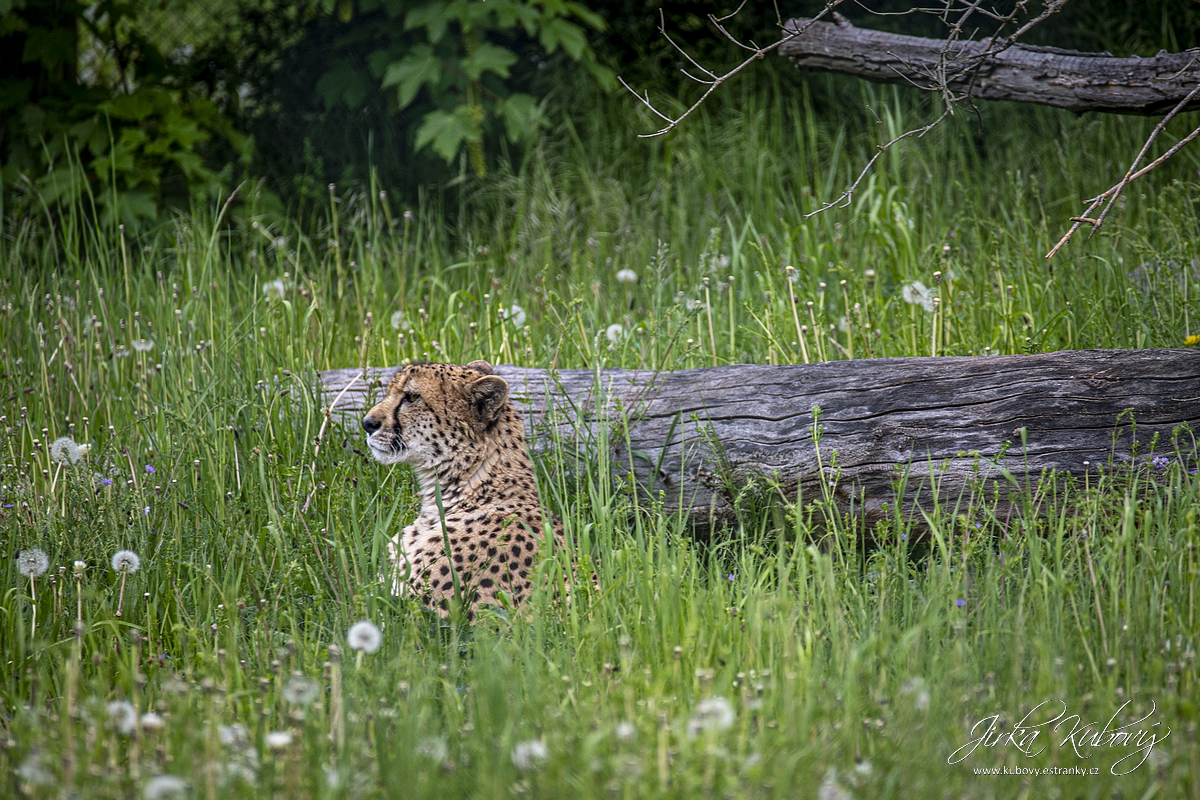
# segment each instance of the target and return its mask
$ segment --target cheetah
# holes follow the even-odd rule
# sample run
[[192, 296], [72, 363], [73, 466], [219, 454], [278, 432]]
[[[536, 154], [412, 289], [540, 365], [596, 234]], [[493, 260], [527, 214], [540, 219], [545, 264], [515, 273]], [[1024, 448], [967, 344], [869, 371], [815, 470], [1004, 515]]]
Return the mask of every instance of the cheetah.
[[514, 606], [531, 593], [533, 567], [544, 538], [544, 524], [550, 522], [558, 547], [563, 542], [562, 524], [542, 510], [533, 469], [525, 444], [522, 419], [508, 398], [508, 385], [485, 360], [466, 364], [417, 364], [403, 368], [391, 380], [383, 398], [361, 421], [372, 456], [383, 464], [406, 463], [413, 467], [420, 485], [421, 508], [416, 520], [388, 543], [394, 595], [413, 594], [445, 617], [458, 587], [468, 605], [468, 618], [473, 621], [481, 605], [501, 605], [497, 594], [504, 591]]

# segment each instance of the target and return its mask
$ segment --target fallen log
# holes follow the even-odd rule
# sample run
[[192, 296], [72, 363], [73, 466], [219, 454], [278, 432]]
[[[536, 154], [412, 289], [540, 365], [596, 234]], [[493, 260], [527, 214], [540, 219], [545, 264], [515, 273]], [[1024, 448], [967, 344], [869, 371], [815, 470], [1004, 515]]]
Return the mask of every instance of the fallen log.
[[[1092, 110], [1131, 114], [1156, 115], [1169, 111], [1200, 84], [1200, 52], [1169, 53], [1163, 50], [1153, 57], [1116, 58], [1107, 53], [1089, 53], [1019, 44], [989, 55], [989, 41], [947, 41], [895, 34], [856, 27], [839, 16], [836, 22], [813, 22], [806, 31], [779, 46], [779, 51], [799, 68], [847, 73], [875, 81], [938, 89], [942, 70], [950, 90], [983, 99], [1039, 103], [1079, 112]], [[812, 22], [802, 18], [785, 23], [785, 36]], [[1185, 109], [1200, 108], [1200, 94]]]
[[[780, 366], [739, 365], [664, 373], [624, 370], [541, 370], [499, 365], [495, 370], [510, 384], [510, 395], [523, 413], [535, 453], [561, 447], [593, 455], [605, 447], [614, 471], [673, 510], [684, 508], [701, 528], [729, 521], [749, 486], [790, 501], [822, 498], [822, 480], [844, 510], [860, 512], [869, 522], [890, 514], [888, 503], [928, 504], [934, 495], [951, 502], [973, 488], [996, 488], [1015, 497], [1046, 470], [1078, 476], [1149, 461], [1153, 457], [1196, 459], [1195, 431], [1200, 430], [1200, 349], [1075, 351], [1011, 356], [877, 359]], [[343, 422], [354, 427], [398, 368], [320, 372], [321, 399]], [[903, 477], [902, 499], [896, 492]]]

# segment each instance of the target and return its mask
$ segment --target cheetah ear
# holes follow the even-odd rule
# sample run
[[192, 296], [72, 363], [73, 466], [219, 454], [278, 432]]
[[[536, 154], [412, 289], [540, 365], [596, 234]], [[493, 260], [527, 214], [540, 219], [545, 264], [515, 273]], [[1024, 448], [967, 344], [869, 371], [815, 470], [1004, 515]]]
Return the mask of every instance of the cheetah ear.
[[508, 397], [508, 385], [504, 379], [497, 376], [489, 375], [478, 379], [468, 384], [466, 388], [468, 400], [480, 419], [485, 425], [490, 424], [494, 421]]
[[466, 365], [467, 368], [486, 375], [494, 375], [494, 370], [491, 364], [484, 360], [475, 360]]

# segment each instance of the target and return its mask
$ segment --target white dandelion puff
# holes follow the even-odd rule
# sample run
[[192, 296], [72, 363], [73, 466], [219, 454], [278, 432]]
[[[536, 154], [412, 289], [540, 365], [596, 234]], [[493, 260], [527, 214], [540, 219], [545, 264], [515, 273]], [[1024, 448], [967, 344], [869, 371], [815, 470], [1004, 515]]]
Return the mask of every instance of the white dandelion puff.
[[630, 741], [634, 739], [636, 735], [636, 727], [632, 722], [626, 721], [621, 721], [615, 728], [614, 733], [617, 739], [624, 741]]
[[143, 786], [143, 796], [145, 800], [160, 800], [181, 795], [186, 792], [188, 785], [184, 779], [170, 774], [160, 774], [149, 779]]
[[218, 731], [219, 740], [223, 745], [236, 748], [243, 748], [247, 746], [249, 742], [249, 733], [247, 728], [241, 724], [234, 724], [232, 725], [223, 725], [219, 726]]
[[113, 555], [111, 563], [113, 569], [120, 573], [127, 574], [131, 574], [135, 573], [139, 570], [141, 565], [140, 558], [137, 553], [131, 550], [120, 550]]
[[128, 357], [130, 353], [129, 349], [122, 345], [117, 345], [113, 351], [113, 355], [118, 358], [124, 358]]
[[350, 628], [347, 634], [348, 644], [352, 649], [372, 654], [378, 650], [382, 642], [382, 636], [378, 627], [370, 621], [364, 620], [356, 623]]
[[731, 703], [725, 697], [717, 696], [702, 701], [697, 705], [688, 725], [688, 733], [693, 737], [698, 735], [703, 731], [718, 731], [728, 729], [733, 725], [736, 718], [736, 713]]
[[122, 735], [127, 736], [131, 735], [137, 727], [138, 717], [135, 707], [129, 702], [122, 700], [110, 701], [106, 706], [106, 713], [110, 725]]
[[392, 329], [400, 330], [403, 326], [405, 322], [405, 312], [402, 310], [397, 310], [391, 315], [390, 322]]
[[79, 462], [84, 454], [79, 445], [69, 437], [64, 436], [54, 440], [50, 446], [50, 453], [51, 459], [57, 463], [65, 465], [73, 465]]
[[316, 682], [305, 677], [294, 676], [283, 689], [283, 696], [286, 702], [296, 705], [306, 706], [315, 700], [319, 692], [319, 688]]
[[932, 312], [935, 306], [934, 301], [935, 293], [919, 281], [915, 281], [902, 287], [902, 296], [905, 302], [915, 305], [919, 305], [927, 311]]
[[154, 349], [155, 345], [153, 341], [143, 338], [139, 338], [131, 342], [133, 350], [139, 352], [148, 352]]
[[165, 721], [162, 716], [154, 712], [146, 712], [141, 717], [141, 726], [143, 730], [154, 731], [159, 731], [165, 729]]
[[17, 557], [17, 567], [22, 576], [32, 578], [39, 577], [49, 569], [49, 560], [47, 554], [39, 548], [29, 548], [20, 551]]
[[32, 786], [47, 786], [53, 784], [54, 778], [42, 763], [43, 759], [40, 752], [33, 752], [23, 760], [21, 764], [16, 770], [16, 774], [22, 783]]
[[624, 337], [625, 332], [623, 326], [619, 323], [613, 323], [606, 328], [605, 334], [607, 339], [613, 344], [619, 343]]
[[416, 746], [415, 751], [418, 755], [428, 758], [433, 761], [438, 762], [444, 762], [447, 758], [449, 753], [447, 741], [443, 737], [431, 736], [422, 739]]
[[619, 283], [636, 283], [638, 280], [638, 276], [636, 272], [631, 269], [626, 268], [619, 270], [616, 274], [616, 278]]
[[849, 790], [838, 782], [836, 767], [830, 766], [827, 771], [823, 780], [818, 789], [817, 796], [819, 800], [853, 800], [853, 796]]
[[548, 759], [548, 749], [544, 741], [539, 739], [522, 742], [515, 745], [512, 752], [512, 761], [518, 770], [524, 772], [539, 768]]
[[509, 310], [508, 315], [515, 327], [519, 329], [524, 327], [527, 317], [525, 310], [520, 306], [514, 303]]
[[282, 750], [292, 744], [294, 738], [292, 733], [288, 731], [272, 731], [265, 734], [263, 742], [266, 748], [272, 750]]
[[281, 300], [285, 295], [287, 288], [286, 284], [282, 278], [277, 278], [263, 284], [262, 289], [264, 296], [269, 300]]

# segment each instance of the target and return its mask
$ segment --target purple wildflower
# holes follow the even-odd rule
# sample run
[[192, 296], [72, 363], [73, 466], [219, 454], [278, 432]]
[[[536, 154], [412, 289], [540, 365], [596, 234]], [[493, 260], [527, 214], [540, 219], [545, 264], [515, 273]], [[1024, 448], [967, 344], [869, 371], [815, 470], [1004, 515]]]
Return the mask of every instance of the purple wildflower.
[[966, 604], [966, 600], [961, 598], [956, 600], [956, 606], [961, 608], [965, 606]]
[[100, 479], [100, 484], [107, 486], [113, 485], [113, 479], [105, 477]]
[[144, 468], [147, 473], [152, 474], [156, 474], [156, 468], [151, 465], [147, 464]]
[[736, 576], [732, 572], [728, 574], [727, 579], [730, 581], [734, 581]]

